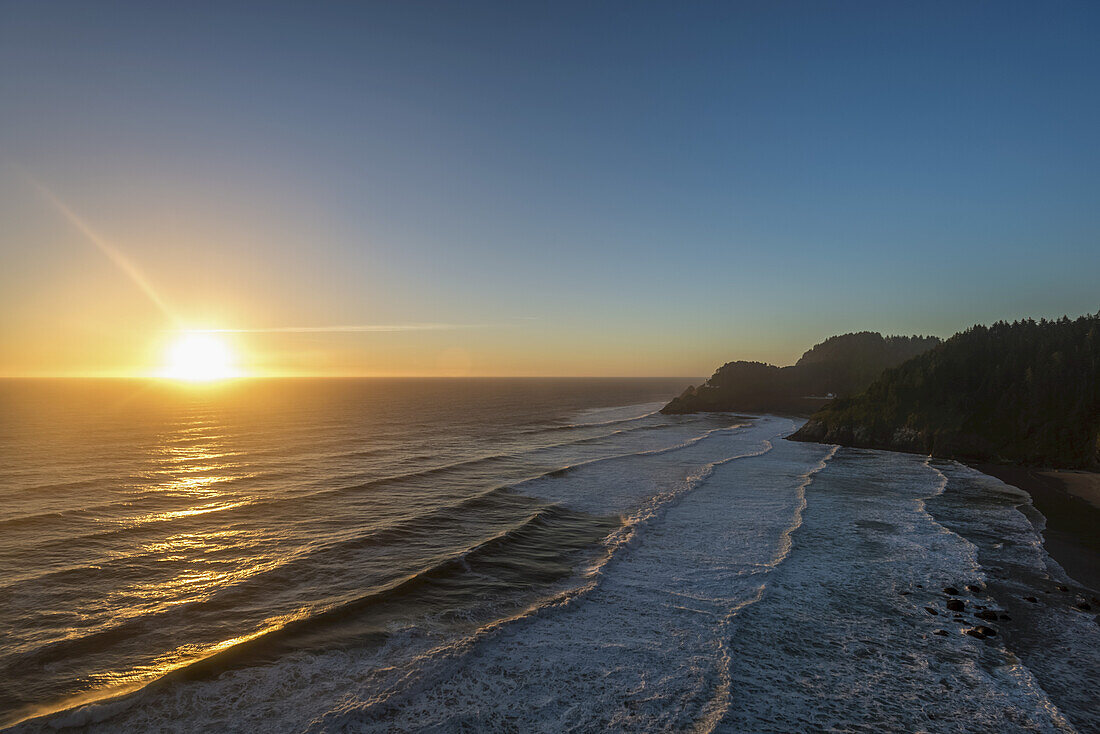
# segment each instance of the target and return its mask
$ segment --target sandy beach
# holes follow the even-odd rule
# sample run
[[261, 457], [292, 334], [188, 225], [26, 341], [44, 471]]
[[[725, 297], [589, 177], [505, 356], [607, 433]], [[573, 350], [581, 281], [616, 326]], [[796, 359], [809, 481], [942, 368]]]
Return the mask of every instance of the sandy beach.
[[1095, 508], [1100, 511], [1100, 473], [1096, 472], [1064, 470], [1039, 471], [1038, 475], [1056, 480], [1062, 484], [1065, 491], [1087, 502]]
[[1045, 546], [1048, 552], [1072, 578], [1094, 590], [1100, 589], [1100, 494], [1100, 473], [1083, 471], [1047, 470], [1007, 465], [975, 464], [974, 468], [1028, 492], [1036, 508], [1047, 519], [1047, 526], [1043, 533]]

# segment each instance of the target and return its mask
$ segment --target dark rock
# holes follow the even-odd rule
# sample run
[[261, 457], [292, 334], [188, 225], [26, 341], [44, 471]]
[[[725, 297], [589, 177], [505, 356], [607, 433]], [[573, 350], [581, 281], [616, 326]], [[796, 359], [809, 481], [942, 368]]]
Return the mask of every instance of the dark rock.
[[997, 621], [998, 617], [998, 613], [993, 611], [979, 611], [975, 616], [980, 619], [987, 621]]
[[949, 611], [953, 611], [958, 612], [964, 611], [965, 607], [965, 603], [961, 600], [957, 599], [951, 599], [946, 602], [946, 607]]
[[1025, 601], [1027, 601], [1031, 603], [1037, 603], [1038, 601], [1036, 597], [1032, 596], [1027, 596], [1029, 597], [1025, 597]]
[[908, 595], [912, 592], [906, 591], [901, 591], [900, 590], [899, 595], [906, 596], [904, 595]]
[[1083, 601], [1079, 601], [1073, 605], [1078, 609], [1085, 611], [1091, 610], [1091, 605], [1088, 603]]
[[934, 635], [941, 636], [947, 636], [949, 635], [948, 631], [940, 629], [938, 629], [933, 632]]
[[950, 595], [955, 596], [959, 595], [959, 592], [957, 588], [951, 586], [943, 588], [943, 593]]
[[963, 634], [980, 639], [985, 639], [989, 637], [993, 637], [997, 634], [994, 629], [980, 625], [975, 627], [963, 630]]
[[938, 613], [934, 608], [926, 606], [924, 608], [929, 614], [934, 616], [938, 616]]
[[1068, 588], [1064, 585], [1059, 585], [1056, 587], [1058, 591], [1063, 592], [1068, 592]]
[[920, 584], [916, 584], [915, 587], [918, 588], [922, 588], [924, 587]]
[[970, 584], [966, 586], [966, 589], [972, 593], [979, 593], [982, 589], [982, 587], [978, 585]]

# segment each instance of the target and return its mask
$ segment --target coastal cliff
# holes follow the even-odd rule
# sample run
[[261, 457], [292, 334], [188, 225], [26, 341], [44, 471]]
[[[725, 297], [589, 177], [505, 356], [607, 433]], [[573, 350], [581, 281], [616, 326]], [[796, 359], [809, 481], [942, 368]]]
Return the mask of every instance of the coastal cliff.
[[713, 411], [769, 412], [808, 415], [818, 410], [835, 397], [851, 395], [864, 389], [887, 368], [893, 367], [939, 344], [939, 338], [918, 336], [884, 336], [874, 332], [858, 332], [830, 338], [806, 351], [794, 366], [781, 367], [758, 362], [738, 361], [726, 363], [703, 385], [690, 387], [664, 407], [662, 413], [673, 414]]
[[797, 440], [920, 453], [946, 458], [1067, 468], [1097, 468], [1100, 464], [1100, 313], [1072, 320], [1000, 322], [990, 327], [974, 326], [894, 369], [887, 370], [861, 394], [837, 400], [813, 414], [808, 422], [790, 438]]

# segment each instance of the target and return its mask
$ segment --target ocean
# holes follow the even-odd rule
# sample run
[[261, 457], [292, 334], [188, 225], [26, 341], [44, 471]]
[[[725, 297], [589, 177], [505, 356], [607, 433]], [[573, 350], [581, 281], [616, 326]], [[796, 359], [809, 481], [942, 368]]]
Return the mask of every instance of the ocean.
[[[797, 418], [724, 414], [662, 416], [658, 409], [689, 381], [670, 379], [367, 379], [359, 380], [258, 380], [199, 386], [125, 380], [0, 382], [0, 726], [20, 731], [469, 731], [1099, 731], [1100, 632], [1093, 615], [1074, 605], [1089, 597], [1042, 549], [1043, 520], [1025, 493], [956, 462], [784, 440], [802, 423]], [[983, 639], [963, 633], [979, 625], [992, 629]]]

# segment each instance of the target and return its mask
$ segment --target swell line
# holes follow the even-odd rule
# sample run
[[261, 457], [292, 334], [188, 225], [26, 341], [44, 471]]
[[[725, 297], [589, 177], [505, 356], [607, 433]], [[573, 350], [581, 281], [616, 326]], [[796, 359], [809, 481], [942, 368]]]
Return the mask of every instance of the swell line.
[[[528, 514], [517, 522], [466, 547], [437, 557], [421, 567], [397, 578], [379, 584], [366, 593], [309, 610], [302, 609], [267, 620], [257, 630], [239, 637], [205, 645], [202, 650], [144, 680], [81, 693], [45, 708], [40, 707], [13, 721], [0, 721], [1, 728], [70, 711], [77, 707], [90, 707], [84, 713], [91, 721], [96, 718], [93, 709], [110, 704], [113, 715], [137, 703], [139, 698], [175, 680], [216, 675], [251, 655], [256, 655], [281, 643], [288, 643], [297, 634], [313, 632], [326, 625], [339, 623], [342, 619], [374, 604], [403, 594], [431, 581], [431, 577], [458, 566], [519, 536], [562, 509], [559, 505], [550, 504]], [[66, 655], [72, 654], [72, 645], [98, 644], [97, 638], [104, 634], [118, 634], [118, 627], [92, 635], [60, 642], [38, 653], [38, 658], [49, 652], [55, 658], [61, 645]], [[157, 659], [172, 659], [183, 647], [160, 655]], [[43, 664], [25, 658], [20, 664]]]
[[[581, 578], [586, 580], [581, 586], [565, 590], [516, 614], [483, 626], [473, 635], [488, 634], [508, 623], [541, 613], [551, 608], [563, 607], [584, 596], [597, 586], [606, 568], [620, 551], [634, 540], [641, 526], [654, 517], [673, 501], [702, 484], [713, 472], [715, 467], [738, 459], [759, 456], [773, 449], [771, 442], [765, 439], [760, 451], [733, 456], [708, 464], [699, 473], [687, 477], [683, 488], [658, 494], [629, 516], [601, 542], [603, 549], [599, 561], [582, 570]], [[692, 446], [720, 431], [731, 431], [743, 428], [743, 423], [709, 430], [687, 441], [667, 447], [600, 458], [544, 473], [515, 484], [512, 488], [547, 477], [560, 476], [583, 466], [630, 457], [661, 455]], [[259, 637], [250, 634], [243, 644], [258, 645], [288, 634], [302, 625], [338, 612], [332, 608], [308, 613], [304, 619], [294, 619], [286, 625], [265, 632]], [[147, 617], [124, 622], [84, 637], [60, 641], [51, 646], [51, 652], [94, 643], [98, 637], [118, 635], [129, 624], [148, 624]], [[217, 663], [214, 658], [226, 659], [232, 654], [241, 654], [239, 645], [189, 662], [179, 669], [194, 671]], [[441, 564], [433, 564], [427, 568], [379, 588], [376, 593], [391, 592], [402, 585], [412, 583]], [[514, 532], [514, 527], [444, 560], [442, 564], [449, 563]], [[106, 694], [100, 701], [114, 700], [119, 696], [140, 695], [165, 677], [156, 678], [136, 691]], [[465, 500], [461, 504], [475, 502], [493, 493], [511, 489], [507, 487], [497, 487]], [[553, 504], [526, 519], [522, 525], [526, 526], [560, 505]], [[339, 608], [366, 602], [377, 595], [373, 592], [366, 597], [341, 604]], [[64, 711], [68, 707], [62, 706], [33, 716], [51, 715]], [[380, 533], [394, 532], [394, 528], [384, 528], [369, 536], [366, 541]], [[265, 569], [265, 574], [284, 570], [285, 563], [271, 569]], [[237, 586], [254, 582], [254, 578], [245, 578]], [[362, 543], [362, 537], [343, 542]]]
[[[732, 699], [732, 659], [729, 641], [729, 629], [735, 619], [745, 609], [761, 600], [767, 586], [761, 582], [754, 597], [732, 608], [723, 618], [719, 625], [717, 637], [721, 654], [719, 669], [720, 678], [713, 694], [693, 727], [693, 731], [703, 734], [711, 734], [727, 713]], [[801, 475], [802, 480], [797, 489], [798, 503], [790, 525], [782, 531], [779, 551], [774, 559], [760, 568], [756, 573], [764, 569], [775, 570], [789, 555], [793, 545], [792, 536], [802, 525], [803, 514], [808, 504], [806, 490], [813, 481], [816, 475], [825, 469], [840, 447], [834, 444], [830, 450], [813, 468]]]
[[[644, 426], [508, 453], [492, 454], [413, 471], [395, 474], [358, 483], [279, 497], [265, 497], [224, 504], [216, 509], [232, 516], [238, 513], [250, 513], [261, 509], [302, 502], [328, 496], [350, 493], [437, 475], [458, 469], [525, 457], [543, 451], [595, 442], [623, 433], [647, 429], [675, 427], [674, 426]], [[178, 514], [162, 513], [148, 517], [120, 519], [118, 527], [66, 537], [65, 542], [100, 540], [130, 533], [144, 531], [150, 526], [186, 519], [196, 513], [181, 510]], [[541, 474], [519, 480], [517, 485], [546, 476], [557, 476], [593, 462], [675, 450], [688, 446], [716, 431], [737, 428], [744, 424], [736, 424], [715, 429], [687, 442], [644, 452], [626, 452], [575, 464], [562, 466]], [[0, 520], [0, 527], [9, 524], [17, 525], [67, 517], [70, 512], [84, 515], [85, 511], [66, 510], [55, 513], [43, 513]], [[222, 485], [247, 481], [256, 477], [242, 476], [222, 480], [217, 484]], [[104, 506], [116, 506], [132, 504], [132, 498]], [[48, 541], [31, 547], [39, 548], [52, 542]]]
[[[629, 452], [596, 458], [555, 468], [506, 485], [496, 486], [447, 506], [442, 510], [454, 510], [483, 499], [491, 494], [507, 489], [518, 490], [527, 485], [550, 478], [558, 478], [585, 467], [626, 458], [659, 455], [676, 451], [692, 446], [720, 431], [732, 431], [742, 428], [747, 424], [734, 424], [705, 431], [700, 435], [682, 443], [645, 451]], [[55, 569], [44, 574], [15, 576], [0, 585], [0, 591], [23, 584], [69, 573], [79, 568], [85, 568], [90, 564], [103, 566], [112, 563], [127, 563], [143, 556], [128, 555], [97, 560], [93, 562], [83, 559], [80, 565]], [[247, 502], [238, 502], [209, 509], [233, 515], [235, 510], [251, 512], [261, 508], [310, 498], [323, 493], [345, 490], [350, 488], [339, 488], [315, 493]], [[199, 516], [193, 512], [184, 515], [151, 519], [145, 522], [77, 536], [65, 541], [101, 539], [142, 530], [152, 524], [174, 521], [178, 519]], [[363, 537], [312, 546], [306, 551], [285, 556], [282, 562], [272, 567], [264, 568], [265, 572], [276, 571], [305, 557], [341, 544], [363, 541]], [[420, 515], [371, 531], [369, 538], [393, 531], [395, 527], [413, 523], [439, 514], [442, 509], [436, 508]], [[414, 472], [394, 478], [383, 478], [355, 486], [356, 490], [423, 474], [433, 474], [438, 471], [433, 468], [420, 473]], [[241, 580], [247, 583], [251, 576]]]
[[[704, 466], [675, 489], [657, 494], [624, 520], [621, 526], [607, 535], [601, 543], [602, 550], [597, 561], [586, 567], [581, 574], [582, 583], [561, 590], [527, 606], [518, 612], [485, 624], [465, 638], [439, 646], [415, 658], [414, 663], [429, 657], [445, 662], [455, 660], [478, 643], [510, 625], [568, 607], [582, 599], [598, 586], [610, 567], [637, 538], [642, 528], [682, 497], [707, 481], [717, 467], [733, 461], [760, 456], [774, 449], [771, 441], [764, 439], [759, 450], [727, 457]], [[736, 430], [745, 424], [735, 424], [709, 430], [689, 440], [672, 446], [599, 458], [542, 474], [519, 483], [561, 474], [590, 464], [636, 456], [652, 456], [676, 451], [695, 444], [718, 432]], [[417, 689], [416, 683], [428, 677], [430, 673], [414, 668], [405, 672], [402, 681], [414, 685], [397, 685], [381, 691], [364, 710], [369, 713], [372, 707], [402, 693], [407, 694]], [[270, 642], [328, 614], [340, 614], [347, 604], [313, 613], [301, 620], [293, 620], [286, 625], [263, 633], [259, 640]], [[241, 653], [237, 645], [187, 665], [180, 670], [197, 670], [208, 660], [207, 666], [216, 664], [215, 657], [225, 659]], [[457, 561], [467, 554], [516, 531], [511, 528], [461, 553], [443, 560], [444, 564]], [[406, 583], [415, 583], [416, 578], [432, 571], [433, 566], [393, 583], [395, 589]], [[163, 678], [158, 678], [138, 691], [128, 695], [141, 696]], [[522, 526], [538, 521], [539, 512], [524, 520]], [[370, 596], [346, 602], [351, 605], [368, 602]], [[250, 638], [241, 644], [262, 644]], [[47, 715], [54, 715], [65, 708], [60, 708]]]
[[[394, 705], [397, 698], [408, 699], [426, 690], [460, 663], [462, 657], [474, 648], [506, 629], [571, 607], [581, 601], [597, 588], [625, 549], [634, 543], [641, 529], [675, 502], [700, 486], [713, 474], [715, 468], [733, 461], [761, 456], [773, 450], [772, 441], [764, 439], [761, 450], [729, 457], [707, 464], [698, 473], [688, 477], [681, 489], [658, 494], [624, 520], [623, 524], [605, 538], [602, 552], [580, 575], [582, 583], [559, 591], [532, 604], [516, 613], [483, 625], [469, 635], [434, 647], [416, 656], [405, 666], [405, 670], [398, 680], [357, 706], [337, 712], [331, 712], [313, 723], [308, 731], [326, 731], [345, 727], [363, 718], [383, 715], [387, 708]], [[434, 673], [427, 673], [426, 661], [436, 662]]]
[[825, 469], [828, 463], [835, 455], [839, 449], [839, 445], [834, 445], [825, 457], [824, 456], [814, 468], [802, 475], [803, 480], [797, 488], [798, 502], [790, 525], [782, 532], [780, 549], [777, 555], [766, 567], [773, 568], [777, 566], [787, 558], [792, 548], [792, 534], [802, 526], [804, 512], [807, 506], [807, 497], [806, 490], [813, 481], [814, 477], [820, 472]]
[[575, 423], [549, 426], [532, 430], [531, 432], [554, 430], [559, 430], [580, 429], [594, 427], [598, 427], [634, 422], [660, 414], [660, 408], [652, 411], [636, 416], [605, 421], [586, 423]]
[[945, 492], [949, 481], [946, 475], [936, 467], [932, 465], [932, 456], [927, 456], [922, 465], [939, 477], [932, 494], [918, 498], [916, 502], [918, 510], [934, 527], [938, 528], [941, 533], [953, 536], [961, 542], [967, 550], [969, 555], [972, 569], [985, 580], [984, 574], [977, 559], [978, 548], [975, 544], [936, 520], [932, 514], [927, 508], [927, 500], [940, 496]]
[[761, 583], [753, 597], [733, 607], [723, 616], [718, 628], [718, 639], [720, 655], [719, 666], [719, 681], [715, 688], [715, 692], [705, 706], [699, 721], [695, 722], [692, 731], [702, 734], [711, 734], [728, 711], [732, 696], [732, 677], [731, 672], [733, 661], [728, 631], [734, 619], [745, 609], [760, 601], [763, 597], [766, 585]]

